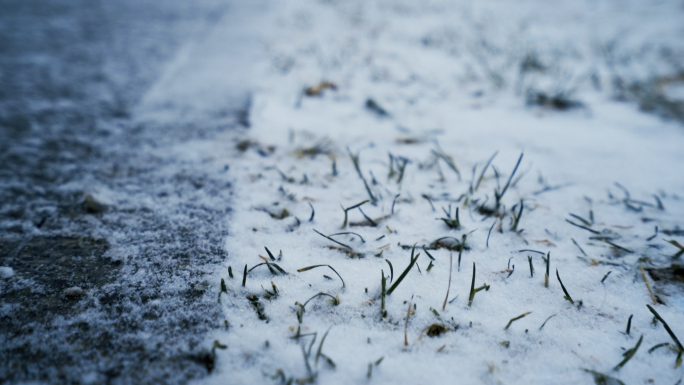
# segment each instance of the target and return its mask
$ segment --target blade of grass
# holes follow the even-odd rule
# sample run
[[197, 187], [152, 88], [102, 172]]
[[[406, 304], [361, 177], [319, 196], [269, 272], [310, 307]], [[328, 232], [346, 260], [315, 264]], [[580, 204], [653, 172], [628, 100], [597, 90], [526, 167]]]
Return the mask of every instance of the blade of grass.
[[684, 351], [684, 347], [671, 329], [667, 323], [657, 312], [654, 308], [647, 304], [648, 305], [646, 305], [649, 310], [663, 325], [667, 332], [676, 344], [680, 352]]
[[420, 254], [416, 255], [414, 259], [413, 255], [415, 250], [415, 244], [414, 244], [411, 255], [411, 261], [407, 268], [404, 271], [398, 278], [396, 282], [394, 282], [394, 283], [387, 292], [387, 295], [391, 295], [392, 293], [396, 288], [402, 281], [411, 269], [415, 264]]
[[393, 279], [393, 267], [391, 263], [388, 259], [385, 259], [386, 263], [389, 265], [390, 269], [391, 276], [390, 279], [390, 283], [392, 283]]
[[500, 202], [507, 190], [520, 164], [524, 154], [522, 152], [506, 184], [501, 192], [495, 191], [495, 195], [497, 203], [497, 209]]
[[322, 355], [322, 348], [325, 340], [330, 330], [329, 328], [323, 336], [319, 345], [315, 359], [315, 365], [319, 365], [318, 364], [319, 357]]
[[443, 305], [442, 310], [445, 311], [445, 309], [447, 302], [450, 290], [451, 281], [452, 275], [453, 261], [453, 255], [454, 254], [450, 253], [450, 266], [448, 286], [447, 291]]
[[480, 175], [474, 188], [474, 192], [478, 190], [480, 184], [484, 177], [484, 175], [491, 163], [498, 153], [498, 151], [496, 151], [489, 159], [482, 170]]
[[313, 230], [313, 231], [327, 239], [350, 250], [354, 250], [351, 247], [335, 240], [330, 237], [325, 235], [314, 229]]
[[298, 272], [302, 272], [310, 270], [315, 268], [322, 267], [328, 267], [339, 277], [343, 284], [343, 289], [346, 286], [344, 281], [340, 274], [331, 266], [326, 264], [322, 264], [318, 265], [315, 265], [302, 268], [297, 270]]
[[530, 314], [532, 312], [526, 312], [522, 314], [509, 320], [509, 321], [504, 330], [506, 330], [510, 327], [512, 323]]
[[628, 350], [623, 354], [624, 358], [619, 364], [615, 366], [613, 370], [618, 370], [622, 367], [635, 355], [637, 351], [640, 346], [643, 339], [643, 335], [642, 334], [636, 345], [632, 348]]
[[574, 302], [563, 284], [559, 275], [558, 269], [556, 269], [556, 275], [558, 280], [565, 295], [565, 297], [564, 298], [573, 304], [574, 304]]

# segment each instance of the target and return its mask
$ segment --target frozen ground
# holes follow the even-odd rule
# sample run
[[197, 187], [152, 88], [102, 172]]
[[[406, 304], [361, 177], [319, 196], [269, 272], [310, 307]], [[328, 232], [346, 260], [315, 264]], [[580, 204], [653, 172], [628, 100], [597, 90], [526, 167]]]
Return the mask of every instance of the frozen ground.
[[[650, 304], [680, 339], [684, 334], [684, 309], [681, 258], [684, 176], [680, 158], [683, 144], [684, 8], [681, 1], [521, 2], [504, 5], [491, 1], [359, 1], [219, 2], [93, 2], [7, 3], [0, 14], [4, 36], [0, 83], [1, 152], [0, 271], [0, 379], [11, 382], [184, 383], [194, 379], [208, 383], [438, 383], [615, 383], [676, 383], [684, 377], [683, 366], [675, 367], [679, 347], [646, 306]], [[545, 256], [550, 252], [549, 280], [545, 288]], [[468, 302], [475, 268], [475, 297]]]
[[[233, 161], [230, 173], [235, 185], [235, 204], [225, 245], [229, 258], [210, 285], [223, 306], [222, 326], [204, 344], [217, 354], [217, 370], [205, 383], [497, 383], [681, 383], [684, 367], [676, 365], [681, 349], [646, 305], [652, 306], [680, 339], [684, 334], [681, 249], [668, 241], [683, 243], [684, 175], [681, 158], [684, 134], [680, 123], [682, 103], [674, 90], [681, 85], [684, 48], [684, 4], [680, 1], [522, 2], [373, 1], [301, 1], [277, 5], [266, 40], [268, 58], [258, 68], [250, 115], [252, 126], [245, 138], [220, 139], [204, 152], [232, 147], [223, 156]], [[547, 253], [551, 253], [547, 288], [545, 278]], [[471, 284], [482, 289], [470, 301]]]

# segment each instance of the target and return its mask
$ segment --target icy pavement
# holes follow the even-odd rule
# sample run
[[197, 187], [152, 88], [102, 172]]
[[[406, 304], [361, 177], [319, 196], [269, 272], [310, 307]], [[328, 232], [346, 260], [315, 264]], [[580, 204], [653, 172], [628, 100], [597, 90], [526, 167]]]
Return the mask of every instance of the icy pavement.
[[[252, 126], [246, 138], [234, 139], [224, 158], [231, 160], [236, 199], [225, 247], [229, 258], [210, 286], [223, 306], [222, 326], [204, 344], [217, 356], [216, 371], [202, 383], [513, 383], [679, 383], [684, 375], [679, 340], [684, 337], [682, 270], [684, 168], [681, 159], [684, 137], [681, 124], [656, 116], [681, 117], [682, 102], [668, 97], [662, 85], [680, 82], [684, 55], [684, 10], [680, 1], [522, 2], [372, 1], [292, 2], [278, 4], [266, 37], [268, 60], [259, 67], [250, 113]], [[212, 148], [229, 147], [217, 141]]]
[[[229, 162], [207, 167], [214, 154], [191, 150], [219, 135], [238, 135], [248, 125], [246, 87], [234, 81], [245, 66], [249, 37], [235, 19], [249, 21], [252, 12], [221, 1], [179, 2], [129, 1], [107, 2], [75, 1], [7, 1], [0, 6], [0, 210], [0, 382], [97, 383], [186, 383], [189, 379], [204, 376], [212, 367], [211, 355], [201, 344], [222, 314], [205, 276], [215, 274], [225, 259], [226, 216], [230, 213], [232, 186], [227, 173]], [[197, 77], [188, 79], [188, 65], [197, 67], [199, 56], [207, 63], [231, 64], [232, 78], [197, 84]], [[195, 83], [195, 93], [183, 99], [172, 82], [177, 75]], [[212, 97], [212, 103], [194, 104], [200, 91]], [[234, 39], [216, 47], [215, 31]]]

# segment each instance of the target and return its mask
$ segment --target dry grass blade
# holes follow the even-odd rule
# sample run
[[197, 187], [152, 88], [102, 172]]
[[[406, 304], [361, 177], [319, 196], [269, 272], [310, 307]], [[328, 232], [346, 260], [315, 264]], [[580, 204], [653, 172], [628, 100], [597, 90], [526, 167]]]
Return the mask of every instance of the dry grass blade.
[[518, 320], [530, 314], [532, 312], [527, 312], [520, 315], [509, 320], [509, 321], [504, 330], [506, 330], [510, 327], [513, 322]]
[[642, 278], [643, 279], [648, 291], [653, 304], [657, 304], [658, 302], [657, 298], [653, 290], [649, 280], [645, 271], [642, 265], [640, 264], [639, 263], [639, 268]]

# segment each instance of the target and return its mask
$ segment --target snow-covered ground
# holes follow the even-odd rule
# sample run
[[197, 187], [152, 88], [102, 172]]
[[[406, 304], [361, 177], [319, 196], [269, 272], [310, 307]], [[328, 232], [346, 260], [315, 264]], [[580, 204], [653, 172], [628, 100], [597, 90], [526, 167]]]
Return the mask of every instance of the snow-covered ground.
[[[256, 83], [250, 110], [251, 128], [246, 138], [220, 137], [209, 147], [189, 150], [220, 154], [231, 163], [236, 205], [228, 220], [230, 232], [225, 244], [228, 258], [212, 285], [223, 307], [224, 318], [205, 346], [215, 346], [216, 370], [204, 383], [318, 382], [323, 383], [586, 383], [619, 380], [629, 383], [681, 383], [684, 367], [675, 368], [678, 346], [647, 306], [652, 306], [678, 337], [684, 338], [684, 308], [679, 247], [667, 240], [683, 243], [684, 175], [681, 158], [684, 136], [681, 125], [640, 111], [645, 96], [634, 90], [658, 83], [676, 90], [684, 51], [684, 5], [679, 1], [450, 2], [436, 1], [294, 1], [273, 5], [264, 34], [266, 54], [253, 68]], [[677, 93], [662, 93], [675, 108]], [[547, 288], [545, 256], [551, 253]], [[470, 298], [472, 285], [485, 288]], [[660, 342], [670, 345], [648, 351]]]
[[10, 165], [0, 170], [0, 346], [0, 380], [99, 383], [184, 383], [209, 373], [203, 383], [613, 383], [681, 384], [684, 370], [676, 361], [684, 331], [683, 251], [684, 179], [681, 156], [684, 145], [684, 4], [680, 1], [474, 1], [348, 0], [267, 2], [206, 0], [192, 3], [52, 3], [34, 9], [21, 2], [9, 3], [0, 24], [9, 42], [0, 63], [1, 102], [0, 160]]

